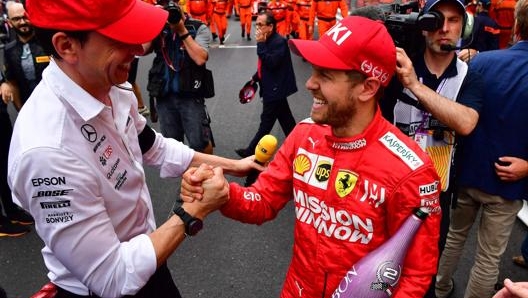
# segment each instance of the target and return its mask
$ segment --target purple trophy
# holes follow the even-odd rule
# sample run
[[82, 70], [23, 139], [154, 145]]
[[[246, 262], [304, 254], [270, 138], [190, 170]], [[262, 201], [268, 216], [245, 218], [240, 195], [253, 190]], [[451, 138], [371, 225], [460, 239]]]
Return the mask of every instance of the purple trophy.
[[391, 297], [395, 288], [399, 281], [403, 265], [409, 246], [412, 242], [416, 233], [423, 221], [429, 214], [428, 208], [424, 207], [420, 207], [415, 210], [402, 225], [396, 233], [383, 244], [365, 256], [352, 266], [340, 283], [332, 295], [331, 298], [382, 298]]

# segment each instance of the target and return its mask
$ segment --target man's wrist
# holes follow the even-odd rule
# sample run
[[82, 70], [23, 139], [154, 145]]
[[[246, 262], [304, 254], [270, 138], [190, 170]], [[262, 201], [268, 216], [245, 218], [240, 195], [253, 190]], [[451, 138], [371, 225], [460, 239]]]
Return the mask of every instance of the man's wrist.
[[185, 33], [181, 35], [179, 35], [180, 40], [184, 41], [186, 39], [191, 35], [188, 31], [187, 33]]

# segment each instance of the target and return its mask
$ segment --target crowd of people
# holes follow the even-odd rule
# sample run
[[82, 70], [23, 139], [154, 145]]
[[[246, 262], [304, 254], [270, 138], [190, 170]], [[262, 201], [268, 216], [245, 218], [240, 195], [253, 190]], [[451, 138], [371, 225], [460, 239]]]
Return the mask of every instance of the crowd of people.
[[[464, 298], [507, 297], [528, 298], [528, 282], [505, 281], [498, 292], [499, 265], [528, 187], [528, 138], [524, 136], [528, 70], [528, 0], [515, 1], [512, 26], [499, 25], [497, 4], [493, 1], [429, 0], [420, 2], [420, 14], [436, 21], [435, 27], [424, 30], [419, 53], [409, 53], [397, 46], [383, 22], [384, 15], [350, 8], [346, 1], [297, 0], [293, 1], [270, 0], [262, 11], [254, 12], [254, 0], [189, 0], [183, 2], [126, 0], [109, 10], [109, 1], [27, 0], [23, 3], [12, 0], [5, 3], [0, 91], [1, 182], [0, 236], [23, 236], [33, 223], [45, 245], [42, 251], [54, 297], [181, 297], [166, 262], [185, 238], [198, 234], [207, 215], [218, 210], [226, 217], [245, 223], [260, 224], [273, 219], [288, 202], [293, 201], [296, 212], [293, 254], [280, 297], [333, 297], [351, 266], [389, 239], [416, 208], [426, 207], [429, 214], [409, 249], [396, 285], [379, 280], [396, 297], [451, 298], [457, 281], [453, 279], [466, 239], [479, 214], [477, 247]], [[227, 43], [227, 18], [233, 10], [239, 15], [242, 41], [255, 39], [257, 68], [249, 84], [259, 84], [263, 107], [258, 131], [246, 147], [235, 150], [242, 160], [213, 156], [214, 139], [205, 102], [213, 82], [207, 69], [211, 42]], [[182, 177], [181, 199], [166, 222], [157, 228], [143, 165], [159, 167], [161, 178]], [[305, 88], [314, 96], [309, 119], [295, 121], [286, 98], [298, 91], [290, 51], [313, 67]], [[286, 139], [267, 167], [252, 160], [260, 138], [269, 133], [278, 119]], [[147, 86], [150, 104], [147, 108], [136, 80], [138, 58], [153, 51], [154, 55]], [[228, 180], [225, 175], [245, 176], [252, 171], [263, 171], [254, 184], [244, 187]], [[522, 256], [514, 256], [513, 263], [526, 268], [528, 235], [522, 246]], [[159, 117], [160, 134], [150, 127], [146, 115]], [[10, 104], [18, 113], [14, 128], [7, 109]], [[252, 36], [252, 18], [256, 14], [255, 31]], [[508, 43], [501, 40], [508, 29]], [[62, 225], [46, 224], [60, 220]]]

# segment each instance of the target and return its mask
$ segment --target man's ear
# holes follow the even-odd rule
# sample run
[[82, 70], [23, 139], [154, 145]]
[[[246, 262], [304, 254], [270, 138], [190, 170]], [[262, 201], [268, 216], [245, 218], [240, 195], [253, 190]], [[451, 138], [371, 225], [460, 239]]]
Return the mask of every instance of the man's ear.
[[78, 39], [72, 38], [63, 32], [58, 32], [53, 35], [52, 39], [52, 43], [56, 51], [60, 57], [64, 60], [68, 62], [73, 62], [77, 60], [77, 51], [80, 49], [81, 45]]
[[365, 102], [370, 100], [375, 97], [381, 87], [381, 83], [378, 78], [368, 77], [363, 82], [363, 89], [360, 94], [358, 98], [360, 101]]

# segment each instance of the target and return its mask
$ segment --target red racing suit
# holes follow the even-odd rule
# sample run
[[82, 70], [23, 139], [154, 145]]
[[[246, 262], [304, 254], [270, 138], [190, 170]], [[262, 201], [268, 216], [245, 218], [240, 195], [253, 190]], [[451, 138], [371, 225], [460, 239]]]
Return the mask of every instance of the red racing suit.
[[352, 265], [386, 241], [401, 225], [416, 207], [427, 206], [431, 212], [418, 231], [406, 257], [399, 283], [393, 297], [398, 298], [423, 297], [437, 268], [439, 231], [441, 212], [439, 205], [439, 178], [430, 159], [415, 142], [385, 120], [378, 111], [373, 121], [363, 133], [351, 138], [338, 138], [332, 135], [331, 128], [325, 125], [318, 125], [306, 120], [297, 125], [287, 138], [268, 167], [252, 186], [245, 188], [235, 183], [230, 183], [230, 200], [220, 211], [226, 216], [246, 223], [261, 224], [276, 217], [277, 213], [290, 201], [294, 201], [296, 218], [294, 233], [293, 255], [280, 297], [329, 298]]

